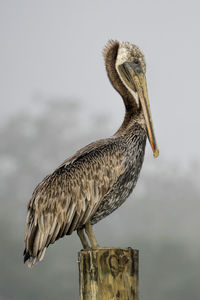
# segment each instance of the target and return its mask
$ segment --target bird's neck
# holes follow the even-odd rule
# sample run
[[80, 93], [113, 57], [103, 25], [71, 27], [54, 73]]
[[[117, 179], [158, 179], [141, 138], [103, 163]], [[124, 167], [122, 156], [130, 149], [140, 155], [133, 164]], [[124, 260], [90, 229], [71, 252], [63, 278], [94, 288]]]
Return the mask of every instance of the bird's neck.
[[144, 117], [142, 112], [136, 114], [130, 110], [126, 110], [125, 116], [123, 121], [120, 127], [114, 135], [116, 137], [126, 134], [127, 131], [129, 131], [129, 129], [133, 127], [133, 125], [137, 123], [138, 124], [146, 131], [146, 126]]

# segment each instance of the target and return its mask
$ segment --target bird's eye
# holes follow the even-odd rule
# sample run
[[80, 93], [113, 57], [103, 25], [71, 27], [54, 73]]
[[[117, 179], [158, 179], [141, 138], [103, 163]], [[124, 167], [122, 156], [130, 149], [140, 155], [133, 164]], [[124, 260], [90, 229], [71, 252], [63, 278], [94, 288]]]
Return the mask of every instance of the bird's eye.
[[138, 59], [134, 59], [134, 64], [137, 64], [135, 65], [139, 64], [139, 60]]

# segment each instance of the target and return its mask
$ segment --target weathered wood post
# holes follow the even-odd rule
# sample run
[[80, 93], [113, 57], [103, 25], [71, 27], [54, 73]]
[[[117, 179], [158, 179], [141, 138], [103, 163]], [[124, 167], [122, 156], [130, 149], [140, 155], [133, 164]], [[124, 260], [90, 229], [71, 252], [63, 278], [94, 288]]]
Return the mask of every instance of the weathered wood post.
[[131, 248], [122, 249], [118, 248], [100, 248], [98, 249], [93, 249], [83, 250], [78, 253], [79, 263], [79, 273], [80, 295], [81, 300], [129, 300], [138, 300], [138, 265], [139, 267], [138, 259], [139, 251]]

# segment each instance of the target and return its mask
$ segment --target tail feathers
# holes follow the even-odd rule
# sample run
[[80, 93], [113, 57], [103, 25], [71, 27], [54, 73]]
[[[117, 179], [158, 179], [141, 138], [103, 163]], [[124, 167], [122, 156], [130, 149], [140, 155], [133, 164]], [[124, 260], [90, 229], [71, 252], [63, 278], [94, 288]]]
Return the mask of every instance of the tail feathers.
[[43, 250], [39, 251], [40, 252], [36, 255], [38, 256], [31, 256], [31, 255], [27, 249], [24, 250], [24, 263], [28, 262], [27, 263], [28, 267], [31, 268], [36, 264], [43, 259], [46, 251], [46, 246]]

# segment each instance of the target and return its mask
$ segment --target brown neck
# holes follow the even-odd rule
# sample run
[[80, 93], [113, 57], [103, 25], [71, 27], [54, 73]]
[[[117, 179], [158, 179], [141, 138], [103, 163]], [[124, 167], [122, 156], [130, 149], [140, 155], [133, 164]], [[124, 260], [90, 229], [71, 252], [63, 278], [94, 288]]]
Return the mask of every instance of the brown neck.
[[115, 41], [109, 41], [104, 51], [105, 64], [107, 73], [110, 81], [113, 86], [119, 93], [122, 97], [124, 102], [125, 108], [125, 115], [124, 120], [121, 126], [116, 133], [118, 135], [123, 133], [132, 124], [137, 120], [134, 119], [137, 119], [138, 111], [136, 104], [133, 98], [133, 97], [128, 90], [124, 85], [121, 80], [116, 70], [115, 65], [117, 55], [119, 46], [119, 42]]

